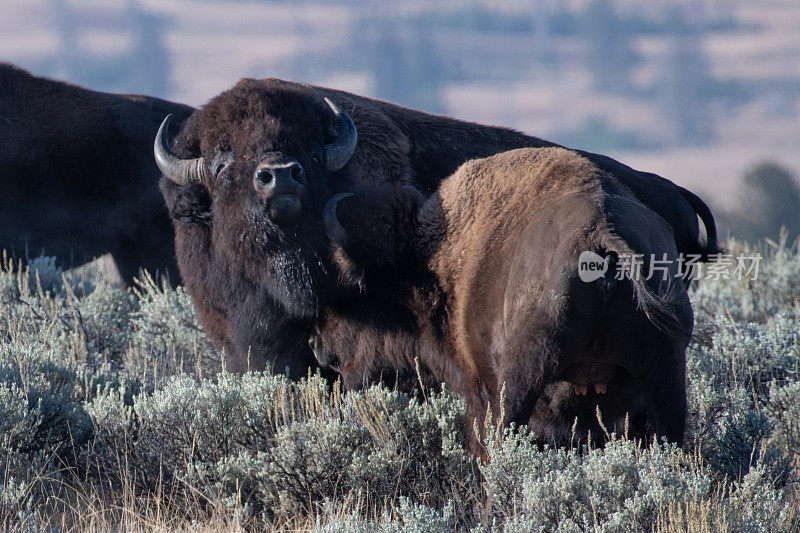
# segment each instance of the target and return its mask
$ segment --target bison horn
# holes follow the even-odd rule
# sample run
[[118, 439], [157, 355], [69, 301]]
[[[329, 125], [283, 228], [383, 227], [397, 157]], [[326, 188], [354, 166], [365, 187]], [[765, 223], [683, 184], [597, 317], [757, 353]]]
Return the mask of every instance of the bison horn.
[[329, 199], [323, 210], [323, 218], [324, 228], [326, 233], [332, 242], [343, 245], [347, 242], [347, 232], [341, 224], [338, 219], [336, 212], [338, 204], [342, 199], [353, 196], [353, 193], [339, 193]]
[[357, 130], [353, 121], [347, 112], [342, 109], [328, 97], [323, 98], [339, 121], [339, 133], [337, 139], [333, 142], [325, 146], [326, 167], [328, 171], [334, 172], [343, 168], [352, 157], [355, 151], [357, 140]]
[[205, 169], [203, 158], [186, 159], [182, 159], [176, 156], [171, 152], [165, 133], [168, 129], [170, 120], [172, 115], [170, 114], [163, 121], [158, 131], [154, 144], [154, 154], [156, 163], [161, 172], [170, 180], [180, 185], [185, 185], [191, 182], [202, 182], [205, 176]]

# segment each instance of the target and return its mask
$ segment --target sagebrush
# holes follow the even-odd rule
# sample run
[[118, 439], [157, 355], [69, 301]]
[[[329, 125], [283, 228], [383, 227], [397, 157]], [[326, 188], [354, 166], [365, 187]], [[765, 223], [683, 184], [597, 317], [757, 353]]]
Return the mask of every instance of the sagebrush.
[[424, 391], [416, 398], [378, 387], [347, 395], [314, 375], [296, 384], [276, 375], [253, 373], [240, 376], [220, 373], [221, 357], [204, 335], [187, 294], [143, 276], [137, 287], [125, 289], [109, 285], [96, 273], [61, 272], [50, 259], [40, 258], [23, 266], [4, 261], [0, 284], [0, 520], [8, 530], [224, 530], [415, 531], [490, 530], [517, 531], [796, 531], [799, 526], [798, 468], [800, 438], [800, 253], [783, 242], [752, 248], [730, 242], [733, 252], [764, 254], [757, 278], [705, 280], [693, 293], [697, 333], [688, 353], [689, 427], [685, 449], [656, 441], [646, 448], [616, 435], [602, 450], [540, 447], [526, 430], [489, 426], [484, 441], [489, 461], [476, 461], [467, 450], [469, 431], [463, 404], [449, 392]]

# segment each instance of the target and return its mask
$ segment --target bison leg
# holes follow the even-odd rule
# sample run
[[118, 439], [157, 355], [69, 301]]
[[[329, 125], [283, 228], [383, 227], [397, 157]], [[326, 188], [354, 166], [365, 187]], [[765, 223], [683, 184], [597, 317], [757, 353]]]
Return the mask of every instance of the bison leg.
[[683, 445], [687, 409], [685, 347], [676, 349], [669, 356], [662, 359], [665, 363], [657, 374], [651, 376], [647, 398], [648, 412], [653, 433], [660, 438], [665, 436], [668, 441]]
[[146, 244], [130, 242], [123, 238], [110, 250], [120, 276], [126, 283], [131, 284], [134, 278], [140, 278], [142, 270], [149, 272], [156, 281], [166, 278], [169, 283], [174, 286], [180, 283], [180, 278], [174, 256], [171, 239]]
[[242, 373], [248, 371], [261, 371], [270, 369], [276, 373], [283, 373], [296, 380], [307, 376], [309, 370], [317, 368], [313, 353], [307, 343], [312, 330], [310, 321], [290, 319], [278, 304], [266, 295], [252, 290], [236, 310], [233, 316], [231, 347], [226, 355], [225, 368], [231, 372]]
[[516, 340], [511, 342], [507, 348], [514, 351], [517, 346], [520, 355], [511, 356], [507, 355], [502, 359], [506, 363], [499, 380], [500, 389], [502, 393], [505, 416], [504, 422], [513, 423], [518, 426], [527, 425], [547, 385], [547, 378], [551, 376], [555, 369], [553, 354], [553, 348], [543, 335], [532, 336], [533, 340], [532, 345], [518, 346]]

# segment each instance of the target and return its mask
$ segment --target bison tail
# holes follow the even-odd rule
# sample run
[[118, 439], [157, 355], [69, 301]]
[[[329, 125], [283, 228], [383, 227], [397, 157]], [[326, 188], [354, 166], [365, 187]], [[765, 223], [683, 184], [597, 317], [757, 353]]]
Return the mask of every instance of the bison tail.
[[600, 229], [599, 247], [608, 256], [613, 256], [613, 265], [609, 260], [609, 269], [617, 280], [623, 279], [630, 283], [637, 307], [655, 327], [667, 334], [681, 337], [688, 341], [691, 335], [693, 324], [691, 305], [681, 273], [682, 265], [671, 230], [662, 218], [637, 202], [617, 197], [606, 201], [606, 226]]
[[675, 290], [683, 290], [683, 285], [677, 280], [666, 286], [659, 289], [649, 286], [646, 280], [635, 272], [626, 272], [624, 264], [628, 257], [637, 257], [624, 242], [610, 248], [605, 246], [598, 248], [596, 253], [605, 259], [608, 267], [604, 275], [594, 281], [599, 299], [606, 304], [618, 290], [621, 285], [630, 284], [637, 307], [656, 328], [669, 335], [677, 335], [688, 339], [690, 332], [679, 318], [680, 310], [676, 308], [675, 302], [680, 300], [680, 296], [671, 293]]
[[710, 255], [723, 253], [718, 241], [716, 226], [714, 217], [710, 209], [704, 201], [692, 192], [682, 187], [678, 186], [680, 193], [692, 207], [697, 215], [703, 223], [705, 230], [705, 237], [704, 242], [698, 242], [698, 252], [701, 256], [701, 261], [708, 261]]
[[669, 336], [678, 336], [687, 342], [691, 339], [692, 325], [691, 319], [688, 322], [681, 320], [681, 316], [685, 316], [687, 312], [691, 318], [691, 308], [686, 295], [684, 303], [679, 295], [671, 294], [676, 291], [685, 293], [684, 284], [679, 280], [673, 281], [667, 292], [656, 294], [642, 278], [631, 280], [638, 308], [643, 312], [654, 326]]

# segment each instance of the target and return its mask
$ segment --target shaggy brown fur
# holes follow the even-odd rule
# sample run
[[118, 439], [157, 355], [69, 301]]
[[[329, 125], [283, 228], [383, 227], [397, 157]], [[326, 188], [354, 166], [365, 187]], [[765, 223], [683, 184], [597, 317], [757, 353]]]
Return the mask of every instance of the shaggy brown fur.
[[[678, 253], [668, 224], [634, 198], [629, 190], [585, 158], [562, 148], [516, 150], [462, 165], [421, 208], [421, 195], [406, 188], [368, 189], [340, 202], [338, 213], [349, 238], [336, 251], [343, 282], [360, 288], [329, 298], [313, 343], [319, 361], [338, 370], [349, 390], [387, 377], [411, 382], [417, 357], [427, 383], [443, 383], [466, 399], [473, 416], [480, 418], [490, 406], [518, 424], [530, 423], [543, 439], [563, 443], [569, 440], [572, 423], [577, 416], [576, 438], [604, 438], [594, 412], [598, 405], [609, 430], [646, 438], [656, 435], [682, 442], [685, 416], [684, 352], [692, 329], [692, 312], [685, 288], [678, 274]], [[651, 256], [669, 259], [669, 281], [655, 278], [614, 281], [612, 272], [590, 284], [578, 279], [578, 255], [588, 250], [603, 255], [645, 254], [644, 275]]]
[[[282, 370], [289, 366], [291, 376], [303, 376], [314, 360], [305, 343], [313, 320], [335, 279], [328, 275], [328, 246], [321, 228], [321, 207], [334, 193], [353, 190], [364, 184], [386, 183], [411, 185], [427, 195], [435, 191], [441, 180], [470, 158], [483, 157], [515, 148], [553, 146], [549, 142], [503, 128], [484, 126], [432, 115], [348, 93], [274, 79], [258, 80], [246, 79], [215, 98], [188, 120], [172, 149], [183, 158], [203, 156], [209, 175], [222, 168], [217, 178], [182, 186], [162, 178], [162, 190], [175, 224], [177, 257], [183, 278], [207, 331], [218, 345], [227, 349], [229, 370], [260, 369], [271, 364]], [[689, 192], [660, 177], [632, 169], [603, 155], [584, 154], [587, 159], [628, 187], [632, 195], [666, 220], [679, 250], [685, 253], [709, 253], [717, 249], [713, 218], [704, 203]], [[272, 225], [262, 216], [251, 187], [254, 166], [267, 151], [277, 151], [300, 161], [307, 173], [307, 196], [300, 222], [289, 231]], [[351, 115], [358, 129], [358, 144], [352, 161], [338, 173], [327, 173], [320, 167], [320, 147], [334, 138], [337, 125], [322, 98], [329, 96]], [[699, 213], [708, 233], [707, 242], [702, 242], [696, 220]]]
[[154, 163], [152, 152], [153, 139], [163, 117], [170, 113], [185, 119], [194, 110], [190, 107], [144, 96], [110, 94], [91, 91], [64, 83], [34, 76], [9, 64], [0, 63], [0, 220], [0, 249], [7, 249], [13, 256], [23, 259], [43, 253], [56, 256], [62, 266], [75, 266], [107, 252], [111, 253], [123, 278], [129, 283], [140, 268], [169, 275], [173, 282], [179, 281], [174, 255], [173, 232], [158, 186], [159, 172]]

